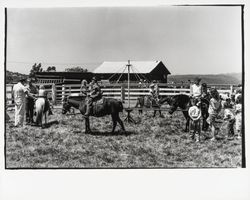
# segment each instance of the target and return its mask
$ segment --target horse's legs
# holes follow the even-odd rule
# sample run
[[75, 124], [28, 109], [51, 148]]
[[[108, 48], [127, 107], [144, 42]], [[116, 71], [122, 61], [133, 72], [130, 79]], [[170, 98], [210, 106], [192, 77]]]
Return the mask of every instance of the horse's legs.
[[113, 124], [112, 133], [114, 133], [117, 123], [117, 116], [113, 114], [112, 113], [112, 118]]
[[124, 125], [122, 121], [119, 116], [119, 115], [118, 113], [117, 120], [121, 127], [124, 132], [125, 130]]
[[47, 112], [44, 113], [45, 117], [45, 126], [47, 123]]
[[142, 109], [139, 109], [139, 115], [142, 115], [143, 112]]
[[186, 126], [184, 131], [187, 132], [189, 131], [189, 127], [190, 119], [188, 115], [188, 111], [183, 111], [184, 116], [186, 120]]
[[89, 117], [86, 117], [85, 120], [85, 132], [87, 133], [91, 132], [90, 126]]
[[153, 118], [154, 117], [156, 116], [156, 110], [154, 110]]

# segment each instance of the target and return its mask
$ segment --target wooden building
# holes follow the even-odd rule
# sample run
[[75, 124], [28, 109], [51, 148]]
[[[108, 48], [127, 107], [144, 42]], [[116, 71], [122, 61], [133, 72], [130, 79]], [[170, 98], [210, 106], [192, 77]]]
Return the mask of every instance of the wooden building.
[[[131, 61], [130, 64], [131, 64], [130, 69], [130, 80], [133, 81], [138, 81], [141, 79], [145, 79], [150, 81], [155, 80], [156, 80], [163, 83], [167, 83], [167, 77], [170, 73], [162, 61]], [[128, 62], [124, 61], [125, 62], [104, 62], [98, 67], [93, 72], [97, 78], [102, 80], [117, 81], [117, 80], [122, 81], [127, 81], [128, 79], [128, 70], [127, 66]]]
[[93, 77], [93, 73], [89, 72], [37, 72], [36, 75], [37, 81], [38, 79], [38, 83], [45, 84], [49, 84], [53, 83], [58, 84], [80, 84], [82, 80], [87, 80], [88, 82], [91, 81], [92, 77]]

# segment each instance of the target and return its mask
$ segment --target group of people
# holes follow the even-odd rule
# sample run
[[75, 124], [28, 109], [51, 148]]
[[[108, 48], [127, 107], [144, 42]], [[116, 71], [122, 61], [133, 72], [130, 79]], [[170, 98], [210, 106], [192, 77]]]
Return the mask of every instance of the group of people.
[[[190, 96], [192, 105], [189, 110], [189, 114], [192, 120], [197, 120], [201, 116], [200, 109], [201, 99], [204, 98], [209, 100], [209, 105], [208, 110], [209, 116], [207, 121], [211, 128], [211, 140], [215, 140], [219, 130], [217, 119], [221, 118], [222, 115], [224, 115], [223, 119], [227, 124], [227, 135], [228, 139], [241, 138], [241, 131], [242, 127], [241, 124], [242, 118], [241, 120], [242, 114], [242, 92], [241, 85], [236, 91], [235, 98], [231, 98], [228, 96], [224, 101], [221, 97], [218, 91], [214, 88], [208, 89], [206, 83], [200, 84], [201, 80], [200, 78], [196, 78], [193, 84], [190, 85]], [[235, 126], [235, 132], [234, 129], [234, 124]]]
[[18, 82], [18, 83], [13, 86], [13, 93], [15, 108], [15, 120], [14, 125], [15, 127], [19, 127], [24, 125], [24, 119], [26, 116], [26, 120], [25, 120], [27, 125], [35, 125], [34, 118], [34, 112], [35, 100], [38, 98], [45, 98], [45, 101], [49, 108], [49, 115], [53, 114], [52, 113], [49, 100], [47, 98], [47, 93], [44, 86], [42, 85], [39, 86], [39, 90], [33, 83], [35, 82], [34, 79], [27, 78], [21, 78]]
[[[193, 84], [190, 84], [190, 91], [191, 105], [189, 114], [192, 120], [196, 120], [200, 118], [200, 108], [202, 99], [207, 99], [209, 102], [209, 106], [208, 110], [209, 116], [207, 121], [210, 125], [211, 129], [211, 140], [215, 140], [218, 129], [216, 120], [221, 114], [222, 109], [224, 116], [223, 120], [227, 121], [227, 129], [228, 139], [239, 138], [241, 137], [241, 130], [242, 94], [241, 96], [242, 90], [241, 85], [236, 91], [235, 98], [231, 98], [229, 97], [222, 101], [218, 91], [214, 88], [208, 89], [206, 82], [201, 84], [201, 78], [196, 78]], [[21, 79], [18, 83], [14, 85], [13, 89], [13, 93], [15, 105], [15, 126], [23, 126], [25, 115], [26, 117], [26, 124], [34, 124], [34, 112], [35, 100], [38, 98], [45, 98], [45, 102], [49, 105], [49, 115], [52, 114], [50, 103], [48, 100], [46, 91], [43, 85], [40, 85], [39, 90], [37, 88], [34, 84], [34, 80], [29, 78], [30, 79]], [[93, 77], [91, 82], [88, 84], [86, 80], [82, 81], [80, 90], [80, 94], [87, 97], [86, 100], [86, 110], [85, 117], [89, 117], [92, 108], [93, 102], [98, 100], [102, 98], [102, 93], [99, 85], [95, 77]], [[149, 86], [150, 90], [150, 94], [149, 96], [157, 101], [159, 100], [159, 86], [156, 81], [152, 81], [152, 82]], [[236, 131], [234, 131], [234, 124], [235, 128]]]
[[141, 88], [149, 88], [149, 97], [152, 101], [152, 99], [156, 100], [157, 103], [159, 99], [159, 85], [156, 80], [153, 80], [151, 83], [146, 80], [142, 80], [142, 78], [139, 82], [138, 87]]

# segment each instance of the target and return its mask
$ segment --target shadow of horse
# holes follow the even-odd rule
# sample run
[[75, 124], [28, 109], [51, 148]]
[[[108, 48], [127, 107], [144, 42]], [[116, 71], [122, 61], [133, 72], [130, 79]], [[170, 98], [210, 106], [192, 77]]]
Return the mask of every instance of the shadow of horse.
[[136, 132], [128, 131], [124, 131], [110, 132], [104, 131], [106, 132], [98, 131], [90, 131], [92, 132], [88, 132], [85, 134], [96, 136], [128, 136], [136, 134], [134, 133]]
[[53, 125], [59, 124], [59, 121], [58, 120], [55, 120], [51, 121], [44, 125], [45, 128], [48, 128], [52, 126]]

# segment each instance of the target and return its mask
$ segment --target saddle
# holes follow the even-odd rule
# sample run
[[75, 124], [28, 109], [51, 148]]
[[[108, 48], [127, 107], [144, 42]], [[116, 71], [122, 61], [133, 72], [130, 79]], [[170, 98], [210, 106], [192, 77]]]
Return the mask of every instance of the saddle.
[[100, 112], [101, 114], [104, 109], [104, 103], [106, 99], [103, 97], [102, 98], [95, 101], [94, 101], [90, 110], [91, 115], [98, 116], [99, 116]]

